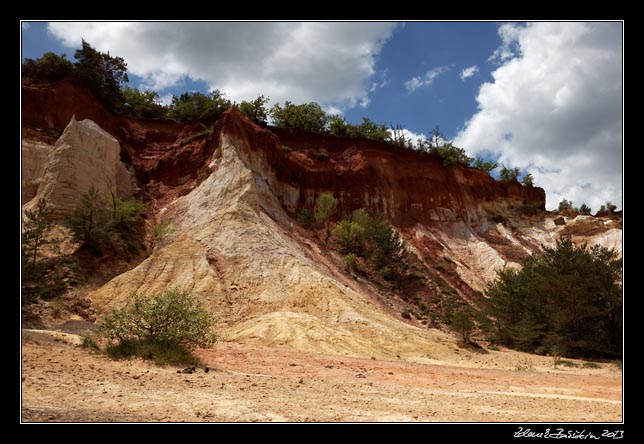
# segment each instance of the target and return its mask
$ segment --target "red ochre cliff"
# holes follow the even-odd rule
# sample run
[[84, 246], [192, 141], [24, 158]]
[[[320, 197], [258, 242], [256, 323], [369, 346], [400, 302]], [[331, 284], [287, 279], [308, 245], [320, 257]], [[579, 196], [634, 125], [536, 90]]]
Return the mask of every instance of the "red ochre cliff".
[[[95, 172], [102, 167], [81, 150], [93, 149], [105, 154], [115, 184], [135, 182], [129, 191], [147, 203], [151, 223], [171, 222], [172, 234], [155, 246], [145, 261], [87, 294], [99, 312], [125, 304], [133, 291], [151, 295], [171, 287], [185, 288], [198, 296], [220, 321], [220, 329], [227, 340], [329, 352], [391, 358], [425, 356], [429, 342], [435, 350], [443, 347], [439, 332], [421, 324], [422, 319], [401, 319], [402, 302], [410, 298], [442, 310], [456, 297], [477, 309], [486, 305], [482, 291], [500, 268], [519, 265], [521, 259], [568, 233], [577, 241], [621, 247], [621, 227], [612, 222], [589, 217], [566, 218], [564, 226], [553, 223], [555, 216], [545, 211], [544, 189], [497, 182], [481, 170], [459, 166], [446, 166], [436, 157], [371, 141], [310, 134], [296, 130], [258, 126], [233, 107], [215, 121], [187, 124], [164, 120], [134, 119], [109, 112], [79, 81], [68, 79], [52, 84], [22, 85], [23, 163], [23, 204], [28, 205], [46, 184], [51, 196], [65, 195], [70, 203], [73, 190], [104, 178]], [[303, 206], [312, 206], [318, 194], [332, 192], [341, 202], [337, 217], [360, 207], [385, 214], [408, 242], [408, 247], [427, 271], [421, 288], [405, 294], [380, 288], [343, 270], [338, 254], [329, 251], [313, 236], [298, 227], [293, 218]], [[79, 157], [75, 162], [51, 161], [54, 149]], [[70, 174], [76, 164], [93, 173], [74, 183]], [[56, 182], [63, 171], [68, 180], [62, 194]], [[120, 149], [120, 162], [114, 158]]]

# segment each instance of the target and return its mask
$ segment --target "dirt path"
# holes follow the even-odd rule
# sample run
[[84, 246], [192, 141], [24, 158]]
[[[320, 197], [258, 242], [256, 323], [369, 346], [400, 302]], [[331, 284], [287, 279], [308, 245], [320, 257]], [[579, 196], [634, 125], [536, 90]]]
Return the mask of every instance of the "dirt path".
[[23, 343], [22, 403], [23, 421], [326, 421], [545, 421], [621, 421], [621, 372], [613, 368], [571, 373], [481, 369], [384, 361], [288, 351], [224, 343], [199, 353], [211, 370], [198, 369], [192, 374], [177, 373], [177, 368], [156, 366], [139, 360], [116, 362], [60, 340], [29, 339]]

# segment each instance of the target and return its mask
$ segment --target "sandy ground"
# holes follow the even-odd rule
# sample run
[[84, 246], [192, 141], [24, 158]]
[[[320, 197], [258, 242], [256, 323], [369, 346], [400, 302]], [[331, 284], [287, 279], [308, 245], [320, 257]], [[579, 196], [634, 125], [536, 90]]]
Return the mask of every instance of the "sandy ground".
[[192, 374], [179, 373], [177, 367], [158, 367], [142, 360], [114, 361], [73, 344], [74, 337], [23, 333], [22, 360], [22, 421], [127, 422], [169, 421], [173, 422], [286, 421], [358, 422], [369, 421], [468, 421], [618, 422], [622, 420], [622, 372], [608, 363], [599, 369], [506, 369], [408, 363], [301, 352], [223, 342], [199, 353], [209, 369], [199, 368]]

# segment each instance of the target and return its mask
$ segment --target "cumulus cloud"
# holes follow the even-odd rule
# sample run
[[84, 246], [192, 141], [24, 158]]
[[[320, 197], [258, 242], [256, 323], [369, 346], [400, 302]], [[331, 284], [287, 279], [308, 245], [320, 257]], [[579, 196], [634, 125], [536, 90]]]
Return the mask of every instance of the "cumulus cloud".
[[478, 73], [479, 69], [477, 65], [473, 65], [471, 66], [466, 68], [461, 71], [460, 76], [461, 80], [465, 81], [467, 79], [473, 76], [477, 73]]
[[449, 71], [454, 65], [442, 65], [444, 66], [439, 66], [428, 71], [422, 76], [414, 77], [405, 82], [405, 86], [409, 92], [413, 92], [422, 87], [429, 87], [434, 81], [437, 78], [441, 75]]
[[466, 147], [472, 154], [487, 151], [500, 155], [499, 161], [509, 166], [520, 166], [533, 174], [536, 184], [546, 190], [548, 210], [555, 208], [564, 197], [578, 205], [585, 202], [595, 210], [608, 199], [621, 207], [622, 157], [622, 29], [620, 23], [541, 23], [523, 26], [505, 24], [498, 29], [503, 42], [493, 57], [502, 64], [492, 73], [493, 82], [481, 85], [477, 98], [479, 108], [455, 139], [456, 145]]
[[215, 22], [166, 23], [150, 22], [139, 23], [135, 22], [55, 22], [49, 24], [49, 32], [66, 46], [79, 47], [82, 37], [99, 50], [123, 57], [127, 62], [129, 72], [143, 77], [146, 86], [159, 90], [180, 84], [187, 76], [195, 80], [204, 80], [210, 88], [223, 90], [233, 100], [251, 99], [260, 94], [270, 96], [272, 102], [288, 100], [298, 103], [313, 101], [342, 107], [367, 106], [375, 72], [376, 58], [385, 42], [389, 39], [395, 27], [393, 23], [294, 23], [259, 22], [251, 23]]

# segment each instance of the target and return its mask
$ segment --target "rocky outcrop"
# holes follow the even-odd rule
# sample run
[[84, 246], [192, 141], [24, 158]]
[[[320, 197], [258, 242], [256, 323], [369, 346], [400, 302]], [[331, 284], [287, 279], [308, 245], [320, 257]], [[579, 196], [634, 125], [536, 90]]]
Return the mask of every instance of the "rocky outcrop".
[[110, 195], [111, 190], [115, 190], [120, 197], [125, 198], [132, 196], [136, 188], [136, 182], [134, 176], [120, 160], [120, 146], [117, 140], [91, 120], [76, 121], [73, 117], [54, 146], [27, 139], [23, 141], [23, 203], [26, 209], [31, 208], [41, 198], [46, 198], [55, 216], [63, 217], [79, 205], [81, 195], [94, 186], [105, 199]]
[[[293, 224], [293, 218], [302, 207], [311, 206], [321, 192], [332, 192], [340, 201], [339, 215], [363, 207], [386, 214], [408, 242], [409, 248], [429, 270], [442, 278], [466, 302], [479, 308], [486, 304], [482, 291], [500, 267], [518, 267], [522, 259], [563, 236], [571, 236], [574, 242], [605, 245], [621, 249], [621, 225], [605, 218], [567, 218], [564, 225], [557, 225], [553, 215], [545, 211], [545, 191], [536, 187], [524, 187], [515, 182], [499, 183], [480, 170], [458, 166], [445, 166], [435, 157], [369, 141], [306, 134], [294, 130], [258, 127], [233, 107], [216, 121], [185, 125], [174, 122], [138, 120], [111, 114], [76, 82], [69, 79], [50, 87], [27, 87], [23, 97], [23, 126], [36, 136], [23, 140], [23, 200], [46, 195], [62, 212], [72, 207], [86, 187], [112, 184], [126, 195], [132, 190], [125, 163], [134, 171], [141, 193], [157, 222], [169, 221], [173, 232], [142, 263], [90, 294], [94, 307], [100, 312], [127, 304], [132, 291], [150, 295], [174, 286], [191, 291], [217, 316], [223, 339], [316, 351], [418, 360], [447, 345], [446, 336], [436, 330], [409, 325], [400, 319], [398, 310], [368, 282], [348, 276], [329, 253], [308, 238]], [[49, 145], [39, 130], [59, 131], [78, 108], [81, 117], [96, 119], [106, 131], [89, 121], [71, 122], [55, 145]], [[57, 97], [77, 91], [78, 107], [63, 96], [57, 109]]]

